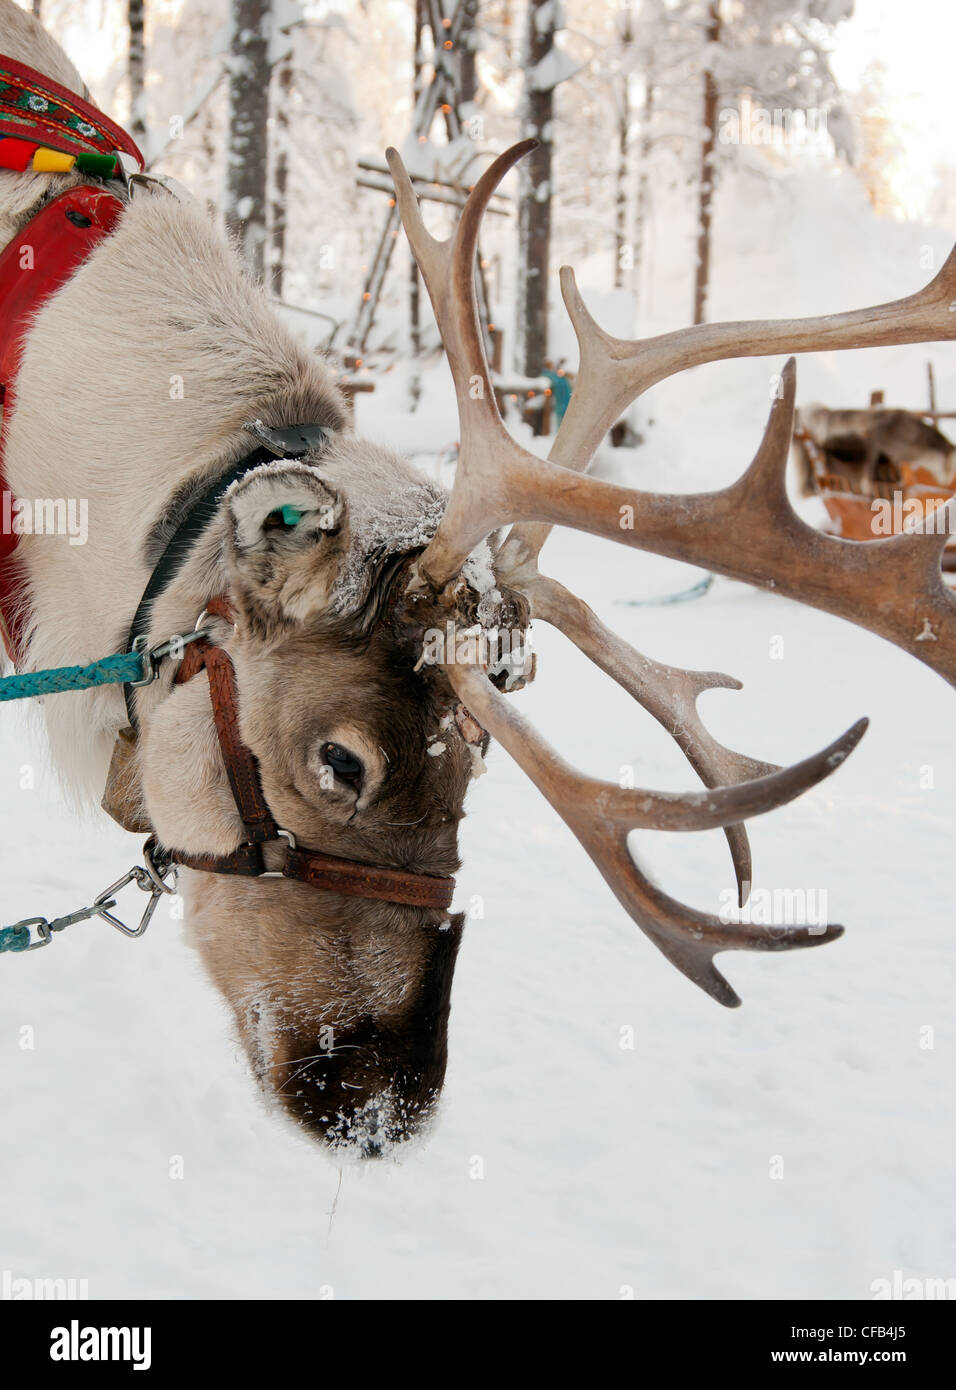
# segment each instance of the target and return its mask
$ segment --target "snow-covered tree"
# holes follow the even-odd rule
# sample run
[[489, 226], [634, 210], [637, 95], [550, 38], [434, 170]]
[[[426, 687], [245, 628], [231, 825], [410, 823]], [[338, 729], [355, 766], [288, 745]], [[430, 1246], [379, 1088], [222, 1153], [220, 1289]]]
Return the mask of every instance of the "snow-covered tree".
[[272, 13], [271, 0], [231, 0], [231, 23], [228, 72], [228, 125], [225, 196], [226, 225], [238, 236], [244, 257], [255, 275], [261, 278], [265, 267], [268, 177], [268, 124], [271, 71], [269, 48]]
[[128, 0], [127, 8], [129, 35], [128, 67], [130, 94], [130, 133], [141, 149], [145, 143], [146, 131], [144, 103], [145, 68], [145, 0]]
[[892, 184], [900, 168], [902, 145], [887, 108], [886, 81], [886, 64], [875, 59], [865, 69], [853, 106], [860, 150], [856, 163], [856, 171], [875, 210], [882, 215], [896, 211], [897, 203]]
[[539, 145], [520, 163], [521, 187], [519, 210], [519, 263], [515, 366], [529, 376], [539, 373], [548, 357], [548, 312], [552, 206], [555, 88], [577, 70], [577, 65], [557, 43], [557, 33], [565, 24], [562, 0], [528, 0], [524, 58], [524, 100], [522, 116], [522, 136], [536, 139]]
[[671, 7], [700, 35], [700, 154], [698, 170], [698, 218], [693, 311], [695, 324], [705, 321], [710, 275], [713, 204], [718, 174], [718, 141], [733, 145], [745, 138], [735, 114], [745, 96], [763, 112], [769, 109], [771, 137], [775, 123], [786, 132], [805, 121], [832, 113], [833, 142], [849, 153], [839, 89], [829, 66], [826, 43], [833, 26], [852, 14], [854, 0], [686, 0]]

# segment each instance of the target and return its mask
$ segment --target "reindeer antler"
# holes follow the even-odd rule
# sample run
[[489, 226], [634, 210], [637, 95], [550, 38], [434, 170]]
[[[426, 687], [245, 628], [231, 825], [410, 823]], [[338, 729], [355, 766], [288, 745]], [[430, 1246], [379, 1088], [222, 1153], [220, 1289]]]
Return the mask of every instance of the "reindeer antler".
[[[463, 514], [473, 512], [479, 500], [471, 495], [467, 459], [490, 438], [499, 445], [496, 457], [506, 459], [513, 444], [501, 421], [492, 387], [477, 311], [473, 266], [483, 211], [504, 174], [537, 143], [529, 139], [509, 149], [486, 170], [469, 196], [454, 237], [441, 243], [424, 226], [417, 199], [399, 155], [393, 148], [385, 153], [395, 182], [400, 215], [430, 295], [457, 391], [462, 434], [459, 471], [450, 506], [438, 532], [455, 532], [455, 501]], [[570, 596], [540, 612], [546, 593], [534, 559], [550, 528], [544, 527], [503, 561], [502, 574], [515, 565], [508, 582], [529, 594], [536, 615], [563, 629], [582, 649], [630, 691], [673, 735], [707, 786], [740, 781], [775, 770], [775, 765], [757, 762], [722, 747], [707, 733], [696, 712], [695, 698], [706, 687], [740, 688], [733, 677], [714, 675], [701, 685], [697, 674], [655, 664], [615, 637], [579, 600], [575, 618], [571, 611]], [[752, 876], [749, 842], [743, 825], [726, 827], [742, 905]], [[456, 574], [460, 557], [445, 556], [437, 536], [420, 560], [421, 571], [441, 582]], [[551, 453], [560, 462], [576, 459], [564, 430]], [[465, 554], [488, 532], [481, 523]], [[586, 469], [590, 455], [579, 465]], [[594, 449], [604, 433], [596, 435]]]
[[[608, 628], [585, 602], [554, 579], [540, 575], [536, 569], [519, 584], [531, 603], [533, 615], [558, 628], [590, 659], [617, 682], [670, 733], [706, 786], [714, 787], [746, 781], [780, 771], [779, 766], [734, 751], [721, 744], [704, 726], [696, 706], [697, 697], [708, 689], [742, 689], [741, 682], [724, 673], [686, 670], [661, 663], [641, 653]], [[748, 837], [742, 822], [724, 827], [737, 879], [739, 903], [743, 907], [752, 881], [752, 863]]]
[[774, 771], [749, 782], [708, 791], [680, 794], [623, 789], [582, 774], [559, 756], [475, 665], [450, 664], [444, 668], [455, 691], [484, 728], [505, 747], [577, 836], [626, 910], [657, 946], [683, 972], [711, 996], [727, 1006], [738, 1006], [740, 999], [711, 962], [716, 952], [734, 949], [780, 950], [821, 944], [843, 934], [841, 926], [772, 928], [723, 921], [676, 902], [656, 888], [636, 866], [627, 849], [627, 835], [634, 829], [693, 831], [728, 825], [785, 804], [836, 770], [859, 742], [869, 721], [861, 720], [824, 750], [789, 768]]
[[[517, 522], [497, 559], [503, 577], [530, 597], [533, 612], [557, 626], [669, 728], [705, 781], [734, 785], [679, 798], [681, 815], [653, 793], [637, 792], [608, 800], [611, 790], [569, 769], [472, 668], [445, 666], [456, 692], [520, 763], [578, 836], [629, 913], [674, 963], [722, 1003], [739, 1002], [711, 962], [719, 949], [785, 948], [833, 938], [835, 934], [729, 927], [669, 899], [639, 874], [626, 850], [626, 827], [702, 828], [700, 797], [714, 804], [708, 824], [729, 826], [739, 882], [749, 872], [749, 849], [735, 821], [771, 808], [820, 779], [846, 756], [863, 732], [860, 724], [818, 757], [782, 773], [721, 746], [702, 728], [694, 702], [702, 689], [737, 684], [727, 677], [674, 670], [651, 663], [608, 631], [581, 601], [537, 572], [536, 556], [552, 524], [564, 524], [768, 587], [876, 630], [956, 682], [956, 636], [946, 620], [955, 601], [941, 582], [938, 558], [946, 537], [902, 536], [873, 548], [825, 536], [800, 521], [786, 497], [784, 474], [792, 427], [795, 369], [788, 362], [762, 445], [744, 478], [721, 492], [676, 497], [640, 492], [581, 476], [610, 424], [643, 389], [678, 369], [720, 357], [924, 340], [956, 336], [956, 252], [930, 286], [907, 299], [868, 310], [813, 319], [703, 326], [639, 343], [624, 343], [601, 330], [584, 308], [570, 271], [562, 272], [562, 290], [581, 345], [581, 371], [549, 461], [537, 459], [511, 439], [499, 415], [487, 366], [474, 293], [474, 261], [481, 215], [501, 178], [535, 142], [525, 141], [501, 155], [477, 182], [452, 239], [439, 242], [426, 231], [411, 184], [395, 150], [388, 151], [401, 216], [431, 298], [455, 385], [461, 423], [460, 462], [448, 506], [436, 534], [418, 561], [419, 580], [440, 592], [455, 577], [474, 546], [499, 525]], [[881, 599], [872, 597], [879, 572]]]
[[[647, 339], [631, 341], [619, 339], [603, 331], [587, 310], [570, 266], [560, 270], [562, 295], [578, 341], [580, 360], [575, 387], [548, 459], [576, 471], [585, 472], [608, 430], [632, 402], [658, 382], [685, 369], [711, 361], [784, 352], [821, 351], [935, 341], [956, 337], [956, 246], [930, 284], [910, 296], [866, 309], [800, 319], [728, 322], [697, 325]], [[505, 542], [519, 560], [538, 555], [551, 526], [528, 524], [516, 526]]]

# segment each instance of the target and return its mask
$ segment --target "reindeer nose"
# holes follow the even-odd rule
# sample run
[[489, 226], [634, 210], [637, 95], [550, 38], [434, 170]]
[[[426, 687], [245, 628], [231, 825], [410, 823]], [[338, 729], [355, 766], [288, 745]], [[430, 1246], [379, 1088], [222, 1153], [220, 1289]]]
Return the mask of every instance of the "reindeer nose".
[[334, 1052], [324, 1063], [318, 1057], [297, 1071], [294, 1081], [278, 1090], [285, 1110], [308, 1132], [324, 1143], [338, 1158], [362, 1160], [380, 1158], [392, 1153], [416, 1134], [431, 1113], [438, 1090], [426, 1085], [423, 1091], [419, 1084], [424, 1078], [401, 1075], [357, 1081], [347, 1079], [364, 1071], [361, 1058], [346, 1060], [346, 1073], [338, 1063]]
[[272, 1094], [299, 1126], [343, 1160], [364, 1160], [391, 1155], [422, 1129], [434, 1111], [443, 1080], [446, 1052], [444, 1027], [432, 1031], [424, 1047], [412, 1056], [402, 1035], [367, 1018], [344, 1030], [335, 1029], [333, 1039], [285, 1034], [283, 1050], [286, 1059], [271, 1064]]
[[268, 1089], [305, 1131], [322, 1142], [337, 1160], [395, 1157], [403, 1145], [423, 1130], [434, 1115], [443, 1084], [447, 1057], [447, 1028], [453, 970], [465, 920], [457, 913], [445, 929], [423, 928], [427, 957], [419, 963], [418, 989], [410, 990], [401, 1005], [392, 1000], [386, 1013], [374, 1007], [388, 990], [390, 961], [380, 962], [381, 951], [371, 957], [380, 964], [379, 994], [370, 994], [367, 1008], [346, 1022], [337, 1023], [330, 1009], [328, 1022], [313, 1018], [278, 1026], [272, 1036]]

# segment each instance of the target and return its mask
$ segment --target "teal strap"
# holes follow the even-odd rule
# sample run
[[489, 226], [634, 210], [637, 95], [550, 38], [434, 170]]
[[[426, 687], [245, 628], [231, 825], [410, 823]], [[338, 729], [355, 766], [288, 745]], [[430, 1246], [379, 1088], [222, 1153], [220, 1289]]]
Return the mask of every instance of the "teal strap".
[[51, 669], [12, 676], [0, 679], [0, 702], [96, 687], [111, 684], [126, 684], [142, 680], [144, 673], [144, 661], [142, 652], [116, 653], [87, 665]]

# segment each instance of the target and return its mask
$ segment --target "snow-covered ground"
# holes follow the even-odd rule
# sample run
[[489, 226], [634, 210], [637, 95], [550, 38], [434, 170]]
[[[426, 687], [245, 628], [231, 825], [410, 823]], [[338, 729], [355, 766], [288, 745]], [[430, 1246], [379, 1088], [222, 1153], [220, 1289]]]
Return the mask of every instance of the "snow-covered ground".
[[[685, 587], [696, 571], [563, 532], [548, 542], [545, 567], [579, 590], [629, 641], [661, 660], [738, 675], [746, 689], [704, 696], [707, 723], [730, 745], [781, 763], [809, 754], [865, 712], [873, 726], [848, 763], [819, 789], [752, 825], [756, 887], [826, 891], [831, 919], [847, 924], [847, 936], [824, 949], [790, 955], [723, 956], [719, 961], [745, 1002], [739, 1011], [724, 1011], [677, 974], [633, 926], [555, 814], [499, 749], [470, 796], [458, 901], [483, 900], [484, 915], [469, 922], [456, 974], [445, 1101], [435, 1130], [401, 1162], [340, 1169], [261, 1107], [220, 1001], [163, 905], [145, 939], [130, 944], [99, 923], [74, 927], [43, 952], [0, 961], [0, 1103], [6, 1180], [0, 1189], [0, 1268], [18, 1276], [87, 1278], [91, 1297], [581, 1298], [870, 1297], [874, 1279], [956, 1276], [951, 1169], [955, 973], [947, 874], [956, 828], [956, 705], [944, 682], [892, 647], [833, 618], [723, 579], [701, 600], [676, 606], [632, 607], [626, 601]], [[814, 206], [833, 214], [829, 235], [804, 216], [796, 231], [774, 206], [721, 269], [715, 313], [809, 313], [890, 296], [921, 284], [920, 246], [943, 248], [944, 234], [869, 222], [861, 238], [853, 200], [817, 179]], [[139, 842], [105, 821], [83, 825], [65, 809], [22, 712], [0, 710], [3, 920], [73, 909], [135, 861]], [[655, 389], [642, 412], [646, 445], [610, 462], [644, 487], [714, 486], [735, 476], [757, 444], [777, 361], [708, 366]], [[581, 766], [615, 781], [623, 763], [648, 787], [692, 787], [695, 778], [661, 730], [555, 633], [537, 632], [539, 681], [517, 699], [547, 735]], [[892, 402], [922, 404], [926, 348], [803, 360], [800, 397], [862, 404], [871, 385], [885, 386]], [[721, 833], [640, 836], [635, 847], [670, 893], [715, 912], [733, 878]], [[359, 405], [361, 428], [428, 456], [456, 437], [442, 366], [429, 373], [420, 416], [403, 416], [406, 383], [397, 371]], [[956, 396], [954, 351], [932, 348], [943, 396]]]

